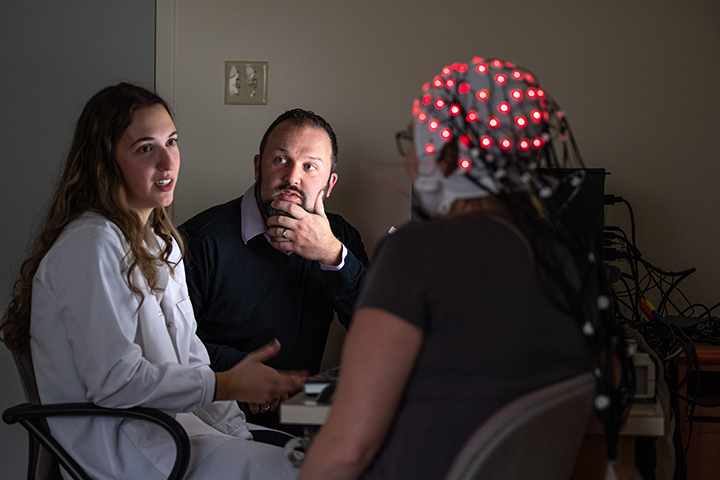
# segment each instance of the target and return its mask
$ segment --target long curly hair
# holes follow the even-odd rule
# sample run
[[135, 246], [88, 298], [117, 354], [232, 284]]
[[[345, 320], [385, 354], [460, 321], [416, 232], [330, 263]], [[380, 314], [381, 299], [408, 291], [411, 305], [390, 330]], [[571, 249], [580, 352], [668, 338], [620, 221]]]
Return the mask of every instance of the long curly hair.
[[182, 256], [184, 252], [183, 243], [165, 207], [154, 209], [149, 221], [151, 229], [164, 241], [164, 247], [158, 255], [151, 254], [144, 244], [145, 227], [137, 214], [130, 209], [125, 182], [114, 153], [117, 142], [131, 124], [135, 111], [161, 104], [170, 115], [169, 107], [163, 99], [149, 90], [126, 82], [103, 89], [94, 95], [85, 106], [76, 126], [71, 147], [47, 216], [29, 257], [22, 264], [19, 278], [14, 285], [11, 301], [0, 324], [0, 338], [11, 351], [17, 353], [29, 350], [32, 289], [33, 278], [41, 262], [66, 226], [86, 211], [98, 213], [114, 223], [121, 230], [128, 245], [132, 263], [126, 274], [129, 287], [142, 302], [142, 292], [132, 281], [131, 274], [137, 267], [146, 280], [151, 291], [156, 291], [158, 282], [157, 263], [161, 262], [173, 273], [176, 265], [168, 260], [172, 251], [172, 237], [176, 239]]

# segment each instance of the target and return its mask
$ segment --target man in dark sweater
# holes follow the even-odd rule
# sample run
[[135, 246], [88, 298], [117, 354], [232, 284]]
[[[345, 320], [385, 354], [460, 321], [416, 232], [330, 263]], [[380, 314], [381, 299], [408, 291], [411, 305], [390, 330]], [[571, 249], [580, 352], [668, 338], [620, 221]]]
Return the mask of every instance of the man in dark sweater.
[[[268, 129], [260, 144], [259, 154], [254, 157], [255, 183], [240, 198], [204, 211], [180, 226], [187, 242], [186, 269], [188, 288], [198, 325], [198, 335], [207, 347], [214, 371], [223, 371], [232, 367], [249, 353], [276, 339], [282, 345], [276, 356], [264, 362], [266, 366], [281, 370], [306, 370], [313, 375], [319, 370], [330, 324], [336, 311], [340, 322], [347, 327], [369, 263], [359, 232], [339, 215], [324, 212], [324, 201], [330, 194], [336, 182], [337, 144], [335, 134], [325, 120], [311, 112], [294, 108], [278, 117]], [[243, 406], [251, 423], [280, 429], [276, 411], [282, 397], [269, 404]], [[271, 377], [262, 377], [259, 382], [271, 381]]]

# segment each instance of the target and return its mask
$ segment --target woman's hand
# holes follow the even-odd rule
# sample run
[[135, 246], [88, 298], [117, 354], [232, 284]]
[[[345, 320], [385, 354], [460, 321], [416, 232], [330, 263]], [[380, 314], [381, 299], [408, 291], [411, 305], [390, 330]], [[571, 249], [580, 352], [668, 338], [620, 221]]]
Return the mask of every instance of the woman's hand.
[[[252, 413], [277, 409], [280, 402], [301, 389], [309, 374], [307, 371], [278, 371], [262, 363], [277, 355], [281, 347], [276, 339], [267, 345], [249, 354], [231, 369], [224, 372], [216, 372], [216, 393], [215, 400], [235, 400], [249, 403]], [[254, 406], [257, 411], [252, 411]], [[268, 405], [267, 410], [263, 408]]]

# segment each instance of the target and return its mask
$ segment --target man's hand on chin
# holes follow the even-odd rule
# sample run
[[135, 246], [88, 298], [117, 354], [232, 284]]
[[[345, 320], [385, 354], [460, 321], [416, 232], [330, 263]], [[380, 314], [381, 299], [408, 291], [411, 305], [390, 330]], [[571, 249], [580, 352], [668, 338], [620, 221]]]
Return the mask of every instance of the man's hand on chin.
[[268, 234], [275, 249], [294, 252], [306, 259], [318, 261], [324, 265], [335, 266], [339, 265], [342, 259], [342, 244], [334, 235], [332, 231], [324, 209], [324, 191], [319, 191], [315, 201], [315, 213], [308, 212], [300, 206], [294, 203], [276, 199], [271, 204], [273, 208], [284, 211], [292, 216], [272, 216], [267, 220]]

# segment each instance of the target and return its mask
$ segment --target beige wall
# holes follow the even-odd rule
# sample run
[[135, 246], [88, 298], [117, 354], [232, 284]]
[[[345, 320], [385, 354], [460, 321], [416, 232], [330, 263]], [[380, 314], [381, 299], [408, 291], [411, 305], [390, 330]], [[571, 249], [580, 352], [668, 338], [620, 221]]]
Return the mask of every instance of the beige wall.
[[[264, 130], [279, 113], [296, 106], [317, 111], [336, 128], [340, 148], [339, 182], [327, 208], [342, 214], [360, 230], [371, 252], [390, 225], [397, 225], [409, 218], [409, 202], [360, 168], [364, 161], [399, 161], [392, 137], [409, 122], [411, 102], [423, 82], [430, 79], [445, 63], [470, 60], [473, 55], [494, 56], [515, 62], [534, 71], [543, 87], [564, 107], [588, 167], [605, 167], [611, 174], [606, 183], [606, 192], [625, 197], [633, 206], [637, 223], [638, 246], [647, 260], [668, 271], [695, 267], [699, 270], [681, 285], [692, 301], [710, 305], [719, 301], [720, 257], [715, 242], [720, 233], [719, 198], [715, 190], [720, 171], [716, 140], [720, 102], [718, 50], [720, 46], [720, 4], [714, 0], [607, 2], [512, 0], [490, 2], [477, 0], [331, 1], [159, 0], [158, 20], [168, 26], [158, 31], [158, 89], [173, 100], [182, 150], [182, 175], [176, 192], [175, 215], [179, 223], [208, 207], [239, 196], [253, 180], [252, 160]], [[269, 104], [265, 106], [224, 106], [223, 77], [225, 60], [269, 61]], [[620, 205], [608, 208], [608, 222], [629, 229], [627, 209]], [[400, 168], [382, 168], [409, 189]]]

